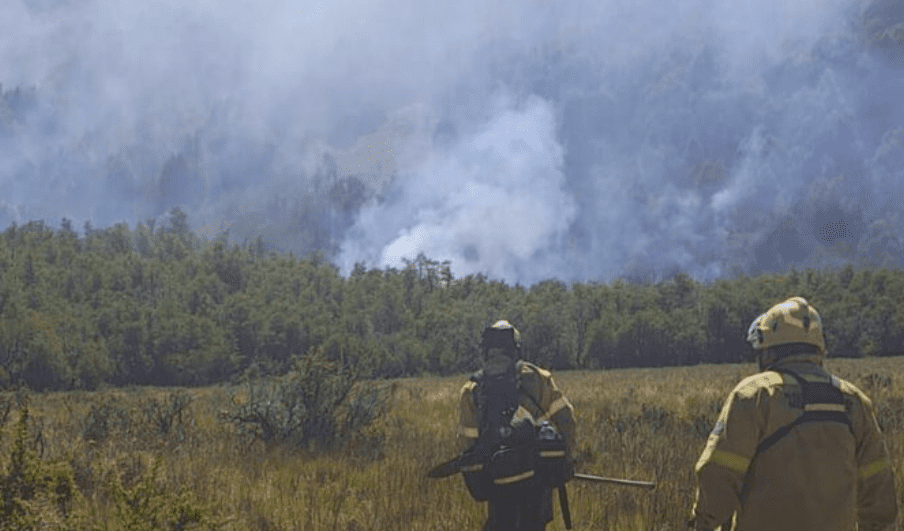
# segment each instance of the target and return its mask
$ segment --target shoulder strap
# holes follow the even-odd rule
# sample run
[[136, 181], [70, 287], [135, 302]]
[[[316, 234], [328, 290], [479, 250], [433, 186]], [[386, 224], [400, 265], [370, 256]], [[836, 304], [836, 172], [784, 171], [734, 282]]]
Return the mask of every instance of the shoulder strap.
[[478, 418], [478, 426], [482, 421], [483, 409], [484, 405], [481, 394], [484, 376], [483, 370], [475, 371], [468, 379], [476, 384], [471, 395], [471, 399], [474, 404], [475, 411], [477, 412]]
[[[544, 416], [546, 412], [537, 399], [533, 395], [522, 387], [520, 376], [518, 382], [519, 394], [527, 397], [534, 405], [540, 413], [540, 417]], [[519, 366], [526, 366], [536, 374], [538, 378], [542, 379], [542, 375], [537, 367], [532, 364], [524, 362], [519, 362]]]
[[791, 432], [798, 425], [810, 422], [838, 422], [846, 425], [852, 435], [853, 429], [849, 418], [843, 393], [831, 383], [821, 382], [809, 382], [792, 370], [783, 367], [769, 369], [782, 374], [787, 374], [797, 381], [801, 389], [799, 405], [792, 402], [793, 407], [800, 407], [804, 412], [793, 421], [779, 428], [774, 432], [760, 441], [752, 457], [745, 476], [741, 496], [742, 502], [746, 497], [749, 486], [749, 477], [752, 471], [754, 463], [757, 457]]
[[784, 367], [771, 369], [782, 374], [787, 374], [797, 380], [801, 388], [801, 401], [798, 405], [804, 410], [802, 414], [792, 422], [778, 429], [760, 442], [753, 457], [767, 450], [791, 431], [795, 426], [809, 422], [838, 422], [846, 425], [853, 434], [852, 426], [846, 411], [844, 396], [832, 383], [820, 382], [808, 382], [795, 372]]
[[773, 369], [781, 374], [787, 374], [793, 377], [799, 384], [801, 388], [800, 403], [794, 405], [803, 409], [803, 414], [788, 426], [815, 421], [832, 421], [845, 424], [853, 434], [853, 429], [847, 411], [847, 406], [844, 395], [832, 382], [834, 378], [829, 382], [808, 382], [795, 372], [784, 367]]

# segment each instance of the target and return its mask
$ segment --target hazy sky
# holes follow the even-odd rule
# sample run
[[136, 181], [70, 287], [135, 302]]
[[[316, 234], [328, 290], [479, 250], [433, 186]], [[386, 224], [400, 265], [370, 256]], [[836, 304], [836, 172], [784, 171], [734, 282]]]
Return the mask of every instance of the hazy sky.
[[38, 219], [57, 227], [63, 218], [100, 227], [158, 218], [179, 205], [196, 232], [211, 237], [226, 229], [237, 242], [261, 234], [273, 249], [303, 253], [321, 247], [346, 272], [358, 261], [372, 267], [398, 266], [419, 253], [450, 262], [456, 277], [474, 272], [526, 285], [547, 278], [608, 281], [619, 276], [663, 276], [682, 270], [699, 279], [782, 268], [880, 262], [902, 264], [904, 186], [904, 63], [904, 8], [852, 0], [590, 0], [574, 2], [457, 0], [436, 3], [393, 0], [310, 2], [267, 0], [7, 0], [0, 4], [0, 229]]

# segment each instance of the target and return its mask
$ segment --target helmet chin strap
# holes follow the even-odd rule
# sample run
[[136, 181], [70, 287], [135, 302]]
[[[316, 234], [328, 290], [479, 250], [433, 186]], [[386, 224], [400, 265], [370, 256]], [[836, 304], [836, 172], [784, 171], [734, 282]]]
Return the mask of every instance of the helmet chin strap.
[[[765, 349], [756, 352], [756, 359], [759, 371], [767, 370], [773, 365], [780, 360], [797, 355], [816, 355], [818, 352], [815, 347], [810, 347], [806, 345], [791, 345], [791, 349], [783, 349], [784, 345]], [[819, 362], [820, 366], [823, 363]]]
[[776, 362], [778, 358], [768, 352], [768, 349], [764, 349], [764, 350], [757, 352], [756, 358], [758, 369], [760, 372], [767, 370], [769, 366], [770, 366]]

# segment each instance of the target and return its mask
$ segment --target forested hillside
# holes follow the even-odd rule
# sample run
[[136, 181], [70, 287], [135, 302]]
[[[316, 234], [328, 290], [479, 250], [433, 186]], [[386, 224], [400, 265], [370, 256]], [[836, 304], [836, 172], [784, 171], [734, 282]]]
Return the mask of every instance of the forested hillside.
[[507, 318], [523, 331], [525, 358], [554, 369], [681, 365], [740, 361], [748, 351], [743, 338], [750, 321], [770, 305], [792, 294], [808, 297], [824, 316], [830, 356], [860, 357], [902, 354], [904, 273], [898, 270], [842, 269], [732, 278], [701, 285], [682, 273], [662, 282], [565, 283], [552, 279], [529, 286], [511, 285], [476, 274], [454, 279], [447, 264], [421, 257], [400, 269], [369, 269], [358, 265], [346, 279], [319, 254], [303, 258], [266, 251], [260, 239], [241, 246], [229, 244], [226, 234], [210, 241], [191, 233], [184, 213], [175, 209], [164, 227], [142, 222], [132, 230], [123, 223], [100, 231], [87, 226], [80, 236], [65, 219], [60, 230], [35, 221], [0, 233], [0, 386], [11, 386], [23, 382], [34, 389], [92, 389], [102, 384], [201, 385], [287, 371], [293, 358], [319, 348], [328, 357], [359, 369], [365, 377], [392, 377], [427, 373], [452, 374], [477, 368], [480, 329], [496, 319]]

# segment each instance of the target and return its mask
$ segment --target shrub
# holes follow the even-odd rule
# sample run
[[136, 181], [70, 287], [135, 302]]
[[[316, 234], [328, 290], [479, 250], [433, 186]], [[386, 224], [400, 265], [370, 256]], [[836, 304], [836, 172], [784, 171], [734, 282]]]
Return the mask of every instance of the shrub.
[[92, 405], [83, 423], [82, 435], [86, 441], [103, 441], [115, 436], [122, 436], [128, 434], [132, 423], [129, 411], [111, 397], [97, 401]]
[[108, 396], [97, 399], [90, 409], [83, 423], [82, 434], [85, 440], [98, 442], [112, 439], [137, 440], [143, 445], [167, 439], [181, 442], [185, 435], [185, 419], [186, 411], [191, 399], [186, 392], [174, 392], [161, 399], [151, 397], [143, 399], [134, 409], [126, 407], [117, 396]]
[[27, 392], [23, 387], [14, 392], [8, 392], [0, 393], [0, 429], [2, 429], [5, 425], [10, 413], [15, 409], [20, 409], [27, 403], [28, 397]]
[[349, 365], [328, 360], [319, 350], [313, 349], [307, 355], [293, 360], [293, 371], [284, 377], [248, 383], [248, 399], [231, 410], [222, 412], [221, 418], [236, 425], [252, 441], [261, 441], [269, 446], [287, 443], [311, 451], [333, 449], [343, 446], [344, 441], [359, 439], [370, 426], [387, 411], [390, 397], [388, 388], [366, 385]]
[[152, 398], [142, 403], [145, 420], [150, 423], [151, 428], [158, 437], [166, 437], [175, 436], [178, 441], [184, 440], [185, 416], [186, 410], [191, 401], [189, 395], [182, 391], [170, 394], [163, 400]]
[[137, 454], [132, 463], [119, 462], [119, 465], [126, 465], [126, 474], [109, 473], [106, 489], [114, 504], [114, 520], [105, 519], [102, 525], [95, 524], [92, 531], [106, 531], [110, 529], [127, 529], [131, 531], [150, 531], [165, 530], [180, 531], [186, 529], [214, 529], [218, 527], [212, 520], [210, 508], [195, 497], [188, 488], [184, 486], [175, 491], [167, 487], [160, 476], [162, 456], [147, 457], [142, 454]]
[[0, 462], [0, 526], [0, 530], [13, 530], [22, 531], [47, 528], [62, 529], [78, 528], [77, 518], [73, 516], [73, 504], [79, 496], [71, 467], [65, 462], [60, 461], [48, 462], [40, 460], [34, 448], [29, 448], [27, 428], [28, 418], [28, 407], [22, 406], [11, 453]]

